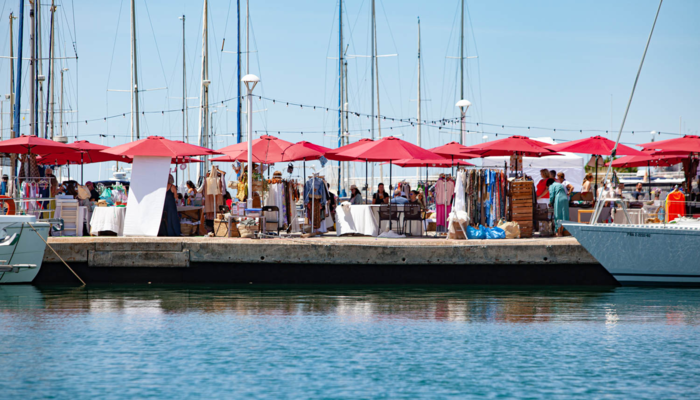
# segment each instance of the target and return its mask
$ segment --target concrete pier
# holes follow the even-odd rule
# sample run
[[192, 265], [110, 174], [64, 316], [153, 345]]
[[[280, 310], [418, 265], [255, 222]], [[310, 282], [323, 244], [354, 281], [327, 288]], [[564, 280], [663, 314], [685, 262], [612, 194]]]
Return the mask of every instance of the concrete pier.
[[[573, 238], [451, 241], [425, 238], [383, 239], [360, 237], [328, 237], [304, 239], [265, 239], [261, 240], [199, 237], [195, 238], [145, 238], [81, 237], [77, 238], [50, 238], [49, 243], [74, 270], [88, 283], [216, 283], [239, 284], [259, 283], [275, 284], [409, 284], [568, 285], [618, 285], [613, 277]], [[47, 248], [42, 269], [35, 280], [36, 284], [73, 283], [77, 281], [51, 250]]]

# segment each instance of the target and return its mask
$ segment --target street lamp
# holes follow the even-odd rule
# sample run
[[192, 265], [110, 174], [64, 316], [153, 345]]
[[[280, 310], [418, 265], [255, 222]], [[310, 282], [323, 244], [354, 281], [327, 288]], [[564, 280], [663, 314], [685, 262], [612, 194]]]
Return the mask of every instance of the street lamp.
[[457, 101], [456, 106], [460, 108], [461, 115], [460, 124], [460, 144], [464, 144], [465, 140], [465, 114], [468, 109], [472, 104], [470, 101], [464, 99]]
[[252, 143], [252, 128], [253, 122], [252, 118], [253, 114], [252, 105], [252, 91], [260, 80], [258, 77], [252, 74], [247, 74], [242, 78], [247, 90], [247, 137], [248, 145], [247, 143], [248, 157], [248, 174], [247, 178], [248, 188], [247, 209], [253, 208], [252, 183], [253, 171], [252, 164], [253, 166]]

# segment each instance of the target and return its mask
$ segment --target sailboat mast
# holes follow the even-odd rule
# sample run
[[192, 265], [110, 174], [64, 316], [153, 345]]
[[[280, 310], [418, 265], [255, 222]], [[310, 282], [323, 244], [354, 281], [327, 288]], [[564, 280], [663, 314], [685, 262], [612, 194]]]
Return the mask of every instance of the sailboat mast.
[[[201, 76], [200, 99], [199, 134], [198, 145], [204, 147], [209, 147], [208, 134], [208, 87], [210, 83], [208, 76], [208, 0], [204, 0], [202, 42], [202, 53]], [[203, 171], [207, 169], [207, 157], [203, 156], [203, 165], [198, 165], [198, 176], [204, 176]]]
[[240, 0], [237, 0], [237, 103], [237, 108], [236, 112], [237, 116], [237, 131], [236, 135], [237, 140], [236, 143], [241, 143], [242, 135], [242, 130], [241, 132], [242, 125], [241, 112], [242, 108], [241, 97], [241, 84], [242, 86], [241, 77], [241, 35]]
[[178, 19], [182, 20], [182, 55], [183, 59], [182, 68], [182, 107], [183, 111], [182, 120], [183, 128], [182, 126], [183, 142], [188, 142], [186, 129], [187, 125], [187, 104], [186, 81], [186, 62], [185, 21], [185, 16], [184, 14]]
[[[417, 127], [417, 146], [421, 147], [421, 107], [421, 50], [420, 27], [420, 19], [418, 16], [418, 53], [417, 58], [418, 62], [417, 69]], [[418, 168], [417, 173], [417, 179], [421, 178], [420, 177], [420, 168]]]
[[[464, 0], [461, 0], [461, 19], [460, 42], [460, 100], [464, 98]], [[460, 135], [460, 139], [459, 143], [463, 144], [464, 140], [463, 135]]]
[[[37, 129], [35, 121], [35, 113], [36, 79], [36, 46], [35, 42], [36, 34], [35, 2], [31, 2], [30, 7], [30, 80], [30, 135], [37, 135]], [[18, 69], [19, 71], [22, 65], [18, 64]], [[17, 59], [21, 61], [21, 58]]]
[[[14, 138], [19, 135], [19, 127], [20, 117], [22, 69], [23, 49], [24, 2], [20, 0], [19, 11], [18, 47], [18, 54], [16, 64], [17, 75], [16, 78], [16, 83], [13, 87], [17, 95], [12, 98], [14, 101], [11, 100], [13, 104], [13, 127], [11, 133], [11, 137]], [[11, 193], [16, 193], [14, 177], [16, 173], [16, 155], [11, 155], [11, 165], [9, 177], [9, 181], [12, 185], [12, 189]], [[10, 27], [12, 27], [12, 13], [10, 16]], [[11, 47], [11, 57], [12, 55], [12, 45]]]
[[[374, 6], [375, 4], [374, 0], [373, 1], [373, 14], [372, 22], [374, 29], [374, 38], [373, 36], [374, 44], [374, 59], [376, 75], [376, 87], [377, 119], [378, 138], [381, 139], [382, 138], [381, 129], [381, 118], [379, 96], [379, 76], [378, 65], [377, 48], [376, 21], [376, 14]], [[380, 180], [383, 180], [383, 164], [380, 164], [379, 168], [379, 172]], [[390, 188], [389, 188], [391, 193], [391, 186]]]
[[[44, 138], [48, 138], [53, 139], [53, 90], [55, 77], [53, 77], [54, 69], [54, 57], [55, 59], [54, 50], [54, 14], [55, 7], [54, 0], [52, 0], [51, 13], [49, 47], [49, 63], [48, 86], [48, 90], [46, 102], [46, 124], [44, 128]], [[49, 129], [51, 133], [49, 138]]]
[[131, 0], [131, 62], [132, 66], [131, 75], [131, 99], [132, 105], [131, 112], [131, 139], [132, 141], [140, 139], [139, 119], [138, 78], [137, 55], [135, 8], [135, 0]]
[[[371, 131], [371, 139], [375, 140], [374, 125], [375, 115], [374, 104], [375, 68], [375, 42], [374, 38], [376, 34], [375, 29], [376, 29], [375, 22], [375, 0], [372, 0], [371, 7], [371, 37], [370, 41], [371, 45], [371, 53], [370, 57], [371, 63]], [[375, 178], [374, 175], [374, 163], [372, 163], [371, 181], [370, 186], [373, 186]], [[367, 166], [367, 163], [364, 164]]]
[[50, 71], [49, 75], [50, 85], [49, 89], [51, 94], [50, 109], [50, 137], [53, 141], [55, 128], [55, 115], [54, 117], [55, 109], [55, 40], [55, 10], [56, 12], [55, 0], [52, 0], [51, 13], [51, 36], [50, 43], [51, 47], [50, 66]]
[[[339, 45], [338, 49], [339, 53], [339, 60], [338, 65], [339, 69], [339, 85], [338, 108], [338, 141], [337, 146], [342, 147], [343, 119], [342, 111], [343, 97], [343, 41], [342, 14], [343, 10], [342, 8], [343, 0], [339, 0]], [[338, 175], [337, 194], [341, 195], [341, 175], [342, 171], [341, 166], [341, 161], [338, 161]]]
[[44, 129], [43, 98], [43, 82], [45, 78], [43, 74], [43, 57], [42, 34], [42, 19], [41, 0], [36, 0], [36, 30], [37, 28], [36, 37], [36, 52], [37, 74], [37, 95], [35, 100], [37, 112], [36, 115], [37, 137]]
[[14, 112], [15, 90], [14, 76], [15, 72], [15, 67], [12, 61], [12, 57], [14, 56], [14, 46], [13, 39], [14, 41], [13, 28], [13, 20], [17, 17], [14, 17], [13, 13], [10, 13], [9, 20], [9, 25], [10, 31], [9, 33], [10, 43], [10, 102], [11, 118], [10, 122], [11, 130], [11, 138], [15, 137], [16, 133], [14, 130]]

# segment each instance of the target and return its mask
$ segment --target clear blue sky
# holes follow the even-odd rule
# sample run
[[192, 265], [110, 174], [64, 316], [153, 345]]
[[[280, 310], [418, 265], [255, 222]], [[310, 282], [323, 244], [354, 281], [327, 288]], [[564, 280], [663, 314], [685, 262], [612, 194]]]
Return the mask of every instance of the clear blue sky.
[[[479, 55], [467, 61], [466, 96], [474, 105], [469, 111], [469, 120], [509, 125], [559, 128], [555, 131], [483, 127], [490, 140], [498, 133], [574, 139], [597, 134], [586, 129], [610, 129], [612, 97], [612, 128], [618, 129], [658, 2], [654, 0], [604, 1], [531, 1], [469, 1], [466, 34], [467, 56]], [[332, 1], [251, 1], [251, 72], [260, 76], [263, 84], [255, 93], [274, 99], [337, 108], [337, 61], [328, 57], [338, 57], [337, 3]], [[434, 2], [377, 0], [378, 53], [399, 55], [379, 60], [381, 114], [398, 118], [416, 118], [416, 18], [421, 18], [424, 94], [423, 119], [455, 118], [458, 96], [457, 60], [445, 58], [458, 55], [459, 0]], [[697, 134], [700, 129], [700, 23], [700, 2], [693, 0], [665, 0], [625, 129], [639, 131], [622, 139], [629, 144], [650, 141], [649, 130]], [[129, 1], [79, 1], [62, 3], [57, 16], [59, 55], [72, 55], [70, 35], [76, 36], [79, 64], [65, 60], [67, 108], [78, 108], [80, 121], [129, 112], [129, 95], [106, 89], [128, 89], [130, 72]], [[198, 97], [202, 1], [149, 1], [137, 0], [140, 88], [169, 88], [142, 94], [142, 110], [151, 111], [180, 108], [181, 84], [181, 15], [186, 14], [188, 97]], [[336, 114], [291, 107], [255, 100], [256, 113], [254, 130], [282, 131], [281, 138], [292, 141], [306, 140], [335, 148]], [[235, 98], [236, 55], [221, 52], [222, 38], [226, 38], [225, 51], [236, 51], [236, 2], [214, 0], [210, 2], [210, 75], [213, 101]], [[369, 55], [369, 0], [346, 1], [345, 32], [348, 54]], [[129, 118], [69, 125], [68, 135], [112, 146], [129, 140]], [[369, 61], [363, 57], [349, 60], [350, 110], [370, 113]], [[153, 135], [182, 138], [181, 113], [153, 114], [142, 117], [142, 136]], [[217, 147], [235, 143], [235, 102], [229, 102], [214, 115]], [[433, 147], [458, 138], [454, 133], [427, 127], [423, 131], [423, 147]], [[18, 1], [7, 1], [2, 6], [0, 51], [8, 55], [8, 13], [18, 10]], [[403, 123], [383, 121], [383, 136], [396, 134], [415, 142], [415, 129]], [[352, 135], [369, 136], [369, 119], [350, 119]], [[9, 62], [3, 59], [0, 63], [0, 86], [5, 94], [9, 92]], [[191, 142], [196, 138], [198, 109], [189, 112]], [[44, 12], [44, 47], [48, 48], [48, 12]], [[482, 142], [482, 132], [470, 135], [470, 143]], [[584, 129], [583, 135], [561, 129]], [[25, 21], [25, 40], [29, 30], [29, 18]], [[27, 109], [26, 91], [21, 108]], [[190, 106], [198, 105], [198, 99], [191, 99]]]

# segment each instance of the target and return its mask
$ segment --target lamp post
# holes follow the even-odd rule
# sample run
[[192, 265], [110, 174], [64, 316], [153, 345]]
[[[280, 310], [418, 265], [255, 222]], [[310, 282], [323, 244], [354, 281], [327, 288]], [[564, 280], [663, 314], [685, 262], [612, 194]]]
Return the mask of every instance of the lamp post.
[[470, 101], [464, 99], [457, 101], [456, 106], [460, 108], [461, 115], [460, 122], [460, 144], [464, 145], [465, 139], [465, 114], [468, 109], [472, 104]]
[[247, 179], [248, 187], [247, 208], [253, 208], [252, 183], [253, 171], [252, 164], [253, 166], [252, 143], [252, 128], [253, 122], [252, 118], [253, 114], [252, 105], [252, 93], [254, 88], [260, 80], [258, 77], [252, 74], [247, 74], [242, 78], [247, 90], [247, 134], [248, 174]]

